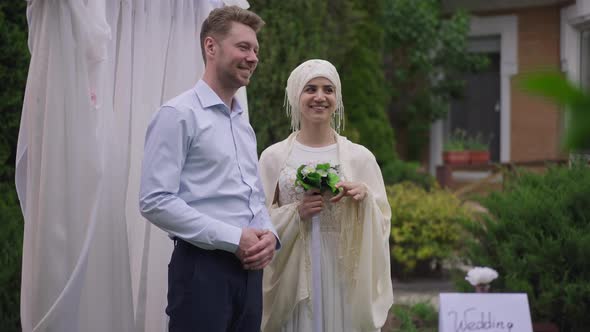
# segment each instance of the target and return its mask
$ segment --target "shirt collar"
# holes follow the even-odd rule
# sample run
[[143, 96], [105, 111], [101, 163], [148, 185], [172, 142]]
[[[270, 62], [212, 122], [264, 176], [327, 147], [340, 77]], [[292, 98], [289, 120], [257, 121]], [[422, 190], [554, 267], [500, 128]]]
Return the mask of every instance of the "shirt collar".
[[[203, 108], [204, 109], [211, 108], [215, 109], [217, 105], [224, 110], [229, 111], [227, 107], [217, 94], [216, 94], [206, 82], [201, 79], [197, 83], [194, 88], [196, 94]], [[237, 99], [234, 95], [232, 98], [232, 107], [231, 112], [237, 114], [242, 114], [243, 110]]]

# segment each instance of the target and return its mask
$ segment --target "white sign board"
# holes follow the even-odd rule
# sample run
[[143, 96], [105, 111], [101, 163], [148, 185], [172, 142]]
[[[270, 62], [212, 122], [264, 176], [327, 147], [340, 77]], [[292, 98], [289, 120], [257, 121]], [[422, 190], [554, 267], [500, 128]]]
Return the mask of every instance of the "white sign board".
[[439, 332], [532, 332], [532, 327], [527, 294], [513, 293], [441, 293], [439, 299], [440, 306], [439, 313]]

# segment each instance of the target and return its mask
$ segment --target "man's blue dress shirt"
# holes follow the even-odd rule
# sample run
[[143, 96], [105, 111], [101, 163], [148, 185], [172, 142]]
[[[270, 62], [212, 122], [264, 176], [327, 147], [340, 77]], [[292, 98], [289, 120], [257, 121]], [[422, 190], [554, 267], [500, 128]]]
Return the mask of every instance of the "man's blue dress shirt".
[[220, 249], [235, 253], [239, 244], [242, 228], [246, 227], [271, 230], [278, 237], [265, 206], [265, 198], [258, 172], [258, 168], [255, 133], [243, 114], [243, 110], [234, 97], [231, 111], [203, 80], [199, 80], [195, 87], [165, 103], [155, 115], [147, 130], [142, 170], [140, 194], [140, 211], [145, 218], [174, 237], [182, 239], [204, 249]]

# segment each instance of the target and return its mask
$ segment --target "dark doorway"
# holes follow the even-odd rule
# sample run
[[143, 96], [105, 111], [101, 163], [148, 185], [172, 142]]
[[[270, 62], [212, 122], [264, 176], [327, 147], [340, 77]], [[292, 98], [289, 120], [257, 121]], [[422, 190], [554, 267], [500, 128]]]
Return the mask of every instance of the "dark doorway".
[[463, 98], [452, 102], [446, 127], [447, 136], [459, 129], [465, 131], [469, 137], [479, 136], [484, 142], [488, 144], [491, 158], [492, 161], [500, 161], [500, 112], [501, 108], [500, 93], [500, 54], [497, 52], [488, 52], [486, 53], [479, 53], [489, 58], [489, 66], [483, 71], [476, 73], [469, 73], [462, 76], [465, 82]]

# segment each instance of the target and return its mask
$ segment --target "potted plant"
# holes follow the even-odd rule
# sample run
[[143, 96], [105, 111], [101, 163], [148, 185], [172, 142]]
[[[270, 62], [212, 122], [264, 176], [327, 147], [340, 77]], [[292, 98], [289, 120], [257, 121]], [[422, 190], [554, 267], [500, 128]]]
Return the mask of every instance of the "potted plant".
[[548, 322], [532, 322], [533, 332], [559, 332], [559, 328], [556, 324]]
[[490, 161], [490, 157], [489, 144], [484, 142], [480, 133], [479, 133], [474, 137], [469, 138], [466, 142], [466, 148], [469, 152], [469, 158], [471, 164], [485, 164]]
[[443, 159], [444, 163], [449, 165], [468, 164], [470, 160], [469, 152], [466, 149], [466, 144], [467, 140], [465, 131], [457, 128], [444, 145], [443, 150]]

